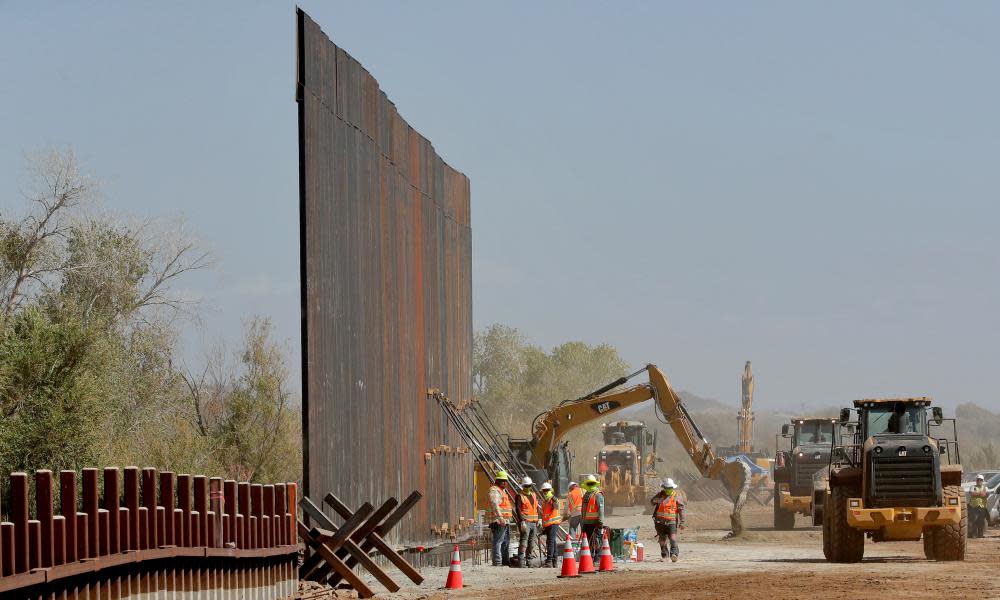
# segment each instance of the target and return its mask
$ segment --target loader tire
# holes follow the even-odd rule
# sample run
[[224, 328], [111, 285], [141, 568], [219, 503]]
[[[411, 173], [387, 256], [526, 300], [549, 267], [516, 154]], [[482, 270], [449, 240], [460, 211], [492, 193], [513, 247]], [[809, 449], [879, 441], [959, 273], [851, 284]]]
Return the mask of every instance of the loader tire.
[[935, 560], [934, 547], [934, 540], [936, 528], [925, 529], [923, 533], [923, 546], [925, 557], [929, 560]]
[[854, 497], [860, 497], [860, 491], [854, 487], [841, 486], [831, 489], [830, 503], [823, 511], [829, 514], [830, 524], [830, 561], [840, 563], [856, 563], [862, 560], [864, 552], [864, 532], [850, 526], [847, 521], [848, 505], [848, 499]]
[[827, 510], [822, 510], [822, 541], [823, 553], [826, 560], [831, 560], [831, 545], [830, 522], [829, 514]]
[[961, 486], [952, 486], [944, 487], [943, 496], [945, 506], [948, 506], [949, 498], [958, 498], [961, 515], [959, 524], [949, 524], [937, 529], [934, 535], [934, 551], [935, 559], [941, 561], [964, 561], [966, 552], [968, 518], [965, 494]]
[[794, 529], [795, 523], [795, 513], [783, 510], [780, 504], [779, 484], [775, 484], [774, 491], [773, 520], [774, 530], [790, 530]]

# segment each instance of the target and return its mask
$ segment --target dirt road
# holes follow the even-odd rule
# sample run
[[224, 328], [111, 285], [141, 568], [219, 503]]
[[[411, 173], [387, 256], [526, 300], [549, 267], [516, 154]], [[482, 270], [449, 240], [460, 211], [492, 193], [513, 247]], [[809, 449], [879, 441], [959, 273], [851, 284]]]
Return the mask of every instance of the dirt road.
[[398, 597], [417, 599], [497, 597], [526, 599], [549, 598], [612, 597], [692, 599], [765, 599], [804, 598], [847, 599], [1000, 598], [1000, 533], [993, 529], [985, 539], [969, 540], [969, 557], [963, 563], [940, 563], [924, 560], [921, 543], [867, 544], [864, 563], [857, 565], [828, 564], [822, 556], [820, 531], [801, 517], [795, 531], [774, 531], [771, 526], [771, 508], [758, 507], [743, 513], [748, 532], [739, 539], [726, 539], [727, 505], [726, 501], [690, 503], [687, 529], [681, 539], [681, 560], [676, 564], [660, 560], [649, 517], [640, 514], [616, 515], [609, 520], [610, 527], [640, 527], [640, 537], [647, 549], [647, 559], [644, 563], [616, 564], [617, 572], [567, 580], [556, 579], [557, 569], [515, 569], [463, 565], [465, 590], [449, 592], [441, 591], [448, 569], [428, 568], [423, 571], [427, 581], [422, 587], [406, 586]]

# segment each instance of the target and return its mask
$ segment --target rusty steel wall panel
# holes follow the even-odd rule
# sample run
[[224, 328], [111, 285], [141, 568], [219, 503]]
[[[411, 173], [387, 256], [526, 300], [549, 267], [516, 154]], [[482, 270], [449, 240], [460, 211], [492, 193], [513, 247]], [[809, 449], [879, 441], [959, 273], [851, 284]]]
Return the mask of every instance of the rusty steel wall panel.
[[421, 491], [425, 497], [399, 525], [397, 543], [427, 543], [464, 527], [473, 519], [472, 462], [458, 435], [436, 404], [426, 399], [427, 388], [439, 388], [456, 400], [470, 399], [472, 354], [470, 187], [468, 178], [445, 163], [427, 140], [403, 119], [373, 76], [344, 50], [336, 46], [306, 14], [297, 10], [298, 28], [297, 100], [299, 119], [303, 382], [304, 494], [319, 499], [332, 490], [352, 506]]

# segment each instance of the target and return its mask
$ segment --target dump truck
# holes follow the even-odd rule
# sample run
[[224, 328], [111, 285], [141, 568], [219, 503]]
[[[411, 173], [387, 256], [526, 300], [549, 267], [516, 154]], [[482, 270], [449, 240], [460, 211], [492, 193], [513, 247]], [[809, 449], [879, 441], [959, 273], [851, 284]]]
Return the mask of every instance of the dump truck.
[[[828, 561], [842, 563], [859, 562], [863, 556], [866, 537], [874, 543], [923, 540], [925, 558], [942, 561], [965, 560], [967, 525], [966, 497], [961, 487], [962, 469], [954, 419], [944, 419], [941, 408], [933, 405], [929, 397], [858, 399], [852, 408], [843, 408], [840, 415], [841, 437], [831, 445], [830, 465], [824, 473], [818, 473], [815, 505], [822, 501], [823, 551]], [[940, 435], [946, 422], [951, 422], [951, 438]]]
[[[831, 448], [839, 428], [838, 420], [831, 418], [797, 417], [782, 426], [780, 436], [775, 436], [776, 452], [774, 462], [773, 526], [780, 531], [794, 529], [796, 514], [812, 515], [813, 474], [829, 466]], [[787, 440], [786, 445], [782, 450], [781, 439]]]
[[645, 423], [641, 421], [619, 421], [602, 424], [602, 434], [604, 445], [596, 458], [595, 470], [601, 482], [601, 487], [607, 503], [612, 506], [634, 506], [646, 494], [647, 479], [654, 476], [656, 437], [655, 432], [650, 432]]

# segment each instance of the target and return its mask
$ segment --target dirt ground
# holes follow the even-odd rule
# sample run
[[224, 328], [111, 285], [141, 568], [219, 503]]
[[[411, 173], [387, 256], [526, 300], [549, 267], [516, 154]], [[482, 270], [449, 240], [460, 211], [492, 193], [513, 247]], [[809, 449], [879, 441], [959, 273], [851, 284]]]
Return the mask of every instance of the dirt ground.
[[745, 534], [738, 539], [728, 539], [728, 502], [722, 501], [689, 503], [687, 526], [680, 539], [681, 555], [679, 563], [660, 560], [649, 516], [627, 511], [609, 518], [609, 527], [640, 527], [639, 537], [646, 547], [646, 561], [640, 563], [616, 564], [616, 572], [565, 580], [557, 579], [558, 569], [514, 569], [463, 564], [464, 590], [444, 591], [447, 568], [426, 568], [421, 571], [427, 580], [420, 586], [406, 585], [399, 594], [379, 596], [414, 600], [456, 598], [557, 598], [602, 597], [624, 594], [636, 598], [703, 599], [794, 598], [855, 599], [1000, 598], [1000, 530], [990, 530], [985, 539], [970, 539], [966, 562], [952, 563], [925, 560], [920, 542], [866, 544], [865, 559], [860, 565], [827, 564], [822, 555], [820, 531], [801, 516], [794, 531], [775, 531], [771, 526], [771, 507], [755, 507], [744, 511]]

